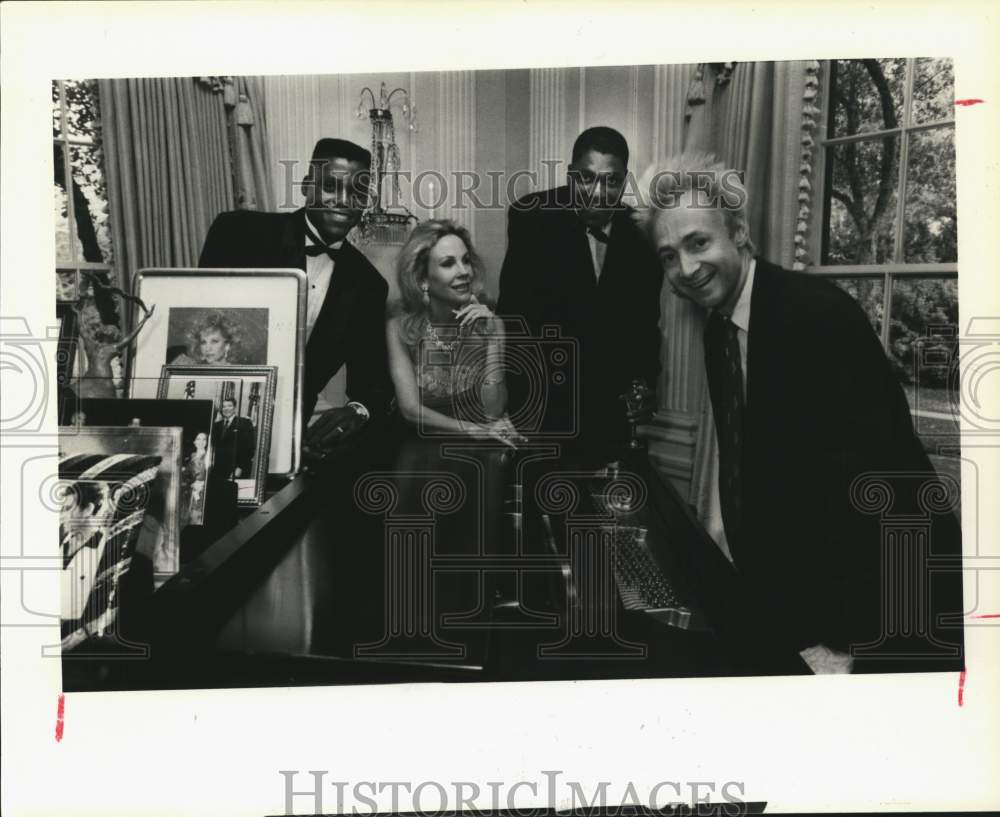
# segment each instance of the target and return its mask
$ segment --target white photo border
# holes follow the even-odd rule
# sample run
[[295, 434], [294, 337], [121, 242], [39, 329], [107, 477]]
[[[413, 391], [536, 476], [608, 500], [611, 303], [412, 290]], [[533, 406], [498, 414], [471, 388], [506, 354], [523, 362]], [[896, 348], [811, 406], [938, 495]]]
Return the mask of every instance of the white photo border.
[[[153, 397], [157, 395], [141, 393], [160, 377], [164, 361], [162, 351], [166, 348], [168, 309], [172, 307], [204, 307], [206, 302], [201, 284], [211, 282], [242, 285], [228, 287], [225, 308], [242, 306], [257, 307], [266, 302], [273, 311], [280, 298], [261, 300], [257, 291], [261, 287], [247, 286], [253, 283], [296, 284], [295, 307], [284, 304], [284, 311], [295, 310], [281, 318], [269, 315], [267, 365], [277, 367], [274, 421], [268, 473], [290, 478], [298, 473], [301, 463], [303, 385], [305, 360], [306, 275], [301, 269], [230, 269], [146, 268], [137, 272], [132, 285], [133, 294], [145, 300], [147, 307], [155, 307], [144, 296], [172, 283], [178, 284], [184, 293], [175, 297], [171, 292], [167, 303], [157, 302], [153, 315], [140, 333], [129, 360], [128, 397]], [[272, 321], [289, 318], [295, 321], [294, 346], [290, 354], [288, 348], [279, 348], [281, 332], [275, 331]], [[292, 376], [287, 375], [290, 360]]]

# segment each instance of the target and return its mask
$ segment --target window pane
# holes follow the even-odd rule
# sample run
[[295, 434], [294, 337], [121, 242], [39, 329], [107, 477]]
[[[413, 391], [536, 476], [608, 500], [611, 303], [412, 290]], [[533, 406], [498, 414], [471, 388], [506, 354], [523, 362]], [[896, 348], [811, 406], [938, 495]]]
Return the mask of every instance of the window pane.
[[108, 221], [106, 184], [103, 172], [101, 151], [98, 145], [70, 145], [70, 153], [73, 173], [75, 222], [83, 259], [90, 262], [111, 264], [111, 255], [110, 226]]
[[958, 324], [957, 278], [900, 279], [893, 280], [889, 357], [902, 383], [913, 413], [914, 427], [935, 468], [940, 472], [960, 481], [958, 411], [952, 400], [952, 391], [949, 387], [949, 375], [954, 358]]
[[954, 119], [954, 86], [952, 60], [948, 58], [920, 58], [915, 61], [915, 65], [911, 119], [915, 123], [935, 121], [945, 119]]
[[90, 140], [99, 138], [100, 118], [97, 85], [96, 80], [67, 80], [63, 83], [67, 109], [67, 124], [69, 137], [75, 140]]
[[910, 134], [909, 140], [904, 237], [904, 261], [916, 263], [957, 262], [957, 227], [954, 128], [949, 126]]
[[62, 133], [62, 128], [60, 106], [60, 99], [59, 90], [57, 82], [53, 81], [52, 86], [52, 115], [53, 137], [59, 137]]
[[858, 301], [868, 318], [877, 334], [881, 336], [884, 305], [884, 282], [882, 277], [833, 278], [834, 283]]
[[893, 136], [830, 146], [829, 150], [826, 189], [826, 220], [823, 238], [823, 264], [872, 264], [894, 261], [896, 206], [898, 183], [899, 137]]
[[[68, 197], [65, 184], [65, 173], [62, 144], [54, 143], [54, 168], [55, 172], [54, 187], [54, 213], [56, 257], [57, 263], [65, 263], [74, 261], [74, 232], [71, 228], [68, 213]], [[82, 254], [76, 257], [82, 258]], [[77, 247], [78, 253], [81, 248]]]
[[829, 137], [844, 136], [899, 127], [902, 123], [905, 69], [906, 59], [840, 60], [831, 63], [831, 113], [829, 129]]
[[79, 289], [78, 272], [75, 270], [56, 270], [56, 301], [75, 301], [79, 295]]
[[[958, 295], [956, 278], [897, 278], [893, 281], [891, 297], [891, 316], [889, 334], [889, 357], [901, 382], [911, 385], [915, 380], [915, 347], [919, 338], [950, 336], [954, 336], [958, 323]], [[920, 372], [921, 381], [932, 380], [934, 386], [944, 387], [946, 376], [944, 369], [932, 371], [922, 364]]]

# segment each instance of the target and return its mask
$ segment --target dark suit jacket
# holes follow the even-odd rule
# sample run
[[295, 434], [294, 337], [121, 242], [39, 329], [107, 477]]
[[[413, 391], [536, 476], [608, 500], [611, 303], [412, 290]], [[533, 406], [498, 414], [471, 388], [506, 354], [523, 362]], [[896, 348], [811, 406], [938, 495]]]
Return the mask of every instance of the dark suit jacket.
[[213, 472], [226, 479], [231, 478], [236, 467], [241, 469], [243, 478], [249, 478], [256, 447], [256, 432], [248, 417], [235, 416], [226, 430], [224, 419], [217, 420], [213, 425], [213, 445], [214, 459]]
[[[886, 478], [895, 494], [892, 512], [917, 512], [918, 474], [933, 474], [933, 469], [913, 428], [908, 401], [864, 312], [848, 294], [817, 276], [791, 272], [758, 259], [751, 298], [743, 456], [743, 536], [735, 560], [746, 590], [743, 618], [751, 629], [797, 650], [820, 642], [838, 649], [879, 640], [882, 631], [880, 609], [885, 577], [882, 561], [883, 517], [860, 508], [850, 496], [853, 480], [868, 472], [894, 472]], [[961, 537], [954, 514], [934, 514], [930, 545], [936, 555], [960, 555]], [[960, 576], [937, 576], [931, 603], [937, 613], [961, 611]], [[962, 639], [953, 629], [946, 637]]]
[[[393, 392], [387, 366], [384, 323], [388, 285], [371, 263], [354, 247], [345, 241], [338, 255], [329, 289], [306, 348], [303, 396], [304, 420], [308, 422], [320, 392], [343, 365], [347, 365], [347, 396], [366, 406], [374, 418], [389, 412]], [[211, 226], [198, 265], [205, 268], [306, 268], [304, 221], [304, 209], [290, 213], [268, 213], [237, 211], [220, 214]]]
[[[630, 210], [618, 211], [613, 220], [604, 266], [599, 281], [595, 274], [585, 227], [569, 204], [569, 189], [563, 187], [527, 195], [509, 207], [507, 251], [501, 272], [498, 311], [506, 317], [522, 316], [535, 337], [546, 324], [560, 328], [562, 336], [574, 339], [579, 349], [579, 377], [575, 400], [579, 413], [582, 438], [620, 443], [627, 435], [624, 404], [619, 398], [635, 377], [643, 379], [654, 389], [659, 371], [660, 330], [659, 325], [662, 272], [656, 257], [630, 217]], [[562, 399], [550, 399], [543, 429], [563, 430], [573, 409], [569, 396]], [[511, 385], [512, 410], [520, 397], [516, 383]]]

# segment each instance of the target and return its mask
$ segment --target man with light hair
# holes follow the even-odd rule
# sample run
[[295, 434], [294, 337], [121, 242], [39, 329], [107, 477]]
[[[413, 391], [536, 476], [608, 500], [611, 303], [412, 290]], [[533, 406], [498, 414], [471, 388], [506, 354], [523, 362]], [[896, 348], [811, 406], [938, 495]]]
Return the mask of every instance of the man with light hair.
[[[907, 399], [864, 312], [848, 294], [818, 276], [788, 271], [755, 256], [747, 215], [747, 193], [739, 173], [702, 152], [669, 158], [646, 172], [638, 190], [648, 198], [637, 216], [674, 292], [706, 310], [705, 363], [717, 440], [717, 475], [704, 524], [735, 567], [739, 599], [733, 605], [744, 660], [752, 671], [774, 671], [797, 652], [816, 673], [908, 669], [953, 669], [955, 663], [939, 660], [960, 650], [961, 629], [933, 633], [929, 648], [925, 663], [904, 663], [871, 647], [884, 643], [882, 537], [879, 517], [852, 500], [852, 486], [865, 474], [927, 475], [932, 480], [934, 472], [914, 432]], [[935, 555], [960, 553], [960, 536], [954, 516], [948, 512], [935, 519], [931, 546]], [[960, 573], [934, 584], [933, 611], [961, 613]]]

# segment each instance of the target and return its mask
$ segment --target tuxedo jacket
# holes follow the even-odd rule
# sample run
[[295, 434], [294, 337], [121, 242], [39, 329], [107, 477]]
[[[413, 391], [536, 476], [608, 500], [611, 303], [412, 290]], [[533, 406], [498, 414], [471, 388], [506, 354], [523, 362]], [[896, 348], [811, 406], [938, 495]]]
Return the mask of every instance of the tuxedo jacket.
[[[601, 277], [596, 276], [585, 227], [571, 206], [568, 186], [526, 195], [508, 209], [508, 246], [501, 272], [498, 310], [504, 317], [524, 319], [531, 334], [537, 338], [544, 326], [557, 327], [563, 339], [570, 339], [577, 351], [578, 377], [561, 392], [552, 389], [551, 372], [544, 429], [564, 430], [572, 414], [577, 413], [581, 437], [619, 442], [627, 436], [624, 402], [619, 399], [636, 377], [644, 380], [650, 388], [655, 388], [660, 365], [659, 356], [661, 337], [659, 326], [662, 272], [656, 256], [630, 217], [631, 211], [625, 208], [614, 215]], [[512, 384], [512, 403], [522, 397]]]
[[[306, 423], [311, 416], [319, 393], [343, 365], [347, 365], [347, 394], [349, 399], [363, 403], [374, 418], [388, 412], [393, 393], [388, 371], [384, 324], [388, 285], [372, 264], [346, 240], [338, 254], [327, 294], [306, 347], [303, 392], [303, 412]], [[305, 210], [301, 209], [291, 213], [264, 213], [252, 211], [237, 211], [220, 214], [209, 229], [198, 265], [204, 268], [291, 268], [306, 269], [305, 242]]]
[[[828, 281], [758, 260], [751, 298], [742, 458], [743, 526], [735, 561], [745, 589], [741, 617], [755, 631], [798, 650], [819, 643], [843, 650], [883, 638], [881, 603], [892, 572], [883, 563], [884, 512], [928, 518], [931, 555], [953, 557], [961, 553], [961, 537], [956, 518], [951, 512], [928, 512], [920, 488], [935, 473], [914, 430], [908, 401], [865, 314], [853, 298]], [[961, 612], [960, 574], [935, 574], [929, 606], [936, 614]], [[878, 491], [860, 486], [866, 475], [876, 475], [891, 495], [891, 506], [879, 509]], [[962, 640], [953, 628], [944, 638]]]
[[213, 426], [213, 445], [215, 469], [224, 479], [230, 479], [235, 468], [241, 468], [244, 478], [249, 477], [256, 446], [256, 433], [252, 423], [247, 417], [234, 416], [227, 430], [224, 419], [217, 420]]

